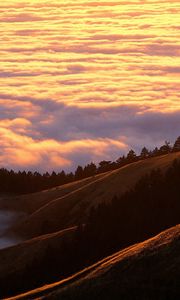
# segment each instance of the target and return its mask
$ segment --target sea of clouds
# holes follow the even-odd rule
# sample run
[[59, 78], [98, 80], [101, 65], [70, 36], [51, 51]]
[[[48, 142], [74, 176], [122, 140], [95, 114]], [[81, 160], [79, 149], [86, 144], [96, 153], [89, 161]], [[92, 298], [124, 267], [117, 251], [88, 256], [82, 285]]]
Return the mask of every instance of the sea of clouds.
[[178, 15], [180, 7], [178, 0], [131, 1], [94, 1], [90, 0], [40, 1], [7, 0], [0, 4], [0, 34], [1, 38], [0, 65], [0, 166], [17, 169], [46, 170], [60, 169], [73, 170], [77, 165], [92, 161], [97, 162], [102, 159], [115, 159], [126, 152], [130, 147], [138, 151], [145, 145], [149, 147], [162, 144], [166, 138], [172, 141], [180, 134], [179, 68], [180, 58]]

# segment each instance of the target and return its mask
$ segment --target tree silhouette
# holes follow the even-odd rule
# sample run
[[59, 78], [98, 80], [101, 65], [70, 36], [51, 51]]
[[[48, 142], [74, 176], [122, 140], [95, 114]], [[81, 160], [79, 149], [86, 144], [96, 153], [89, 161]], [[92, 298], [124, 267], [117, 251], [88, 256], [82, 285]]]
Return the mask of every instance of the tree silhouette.
[[112, 161], [103, 160], [100, 162], [98, 167], [93, 163], [88, 164], [83, 168], [82, 166], [78, 166], [75, 173], [67, 173], [63, 170], [58, 173], [53, 171], [50, 175], [48, 172], [41, 174], [36, 171], [34, 173], [30, 171], [27, 172], [23, 171], [15, 172], [12, 170], [8, 170], [4, 168], [0, 168], [0, 192], [2, 193], [21, 194], [32, 193], [59, 186], [68, 183], [95, 175], [99, 173], [107, 172], [121, 167], [136, 161], [140, 159], [145, 159], [149, 157], [153, 157], [166, 154], [171, 152], [175, 152], [180, 151], [180, 137], [178, 137], [172, 149], [170, 143], [166, 141], [158, 150], [157, 146], [154, 150], [150, 151], [145, 147], [142, 150], [139, 156], [132, 150], [125, 156], [119, 157], [116, 161], [112, 162]]
[[180, 151], [180, 135], [175, 142], [173, 147], [173, 151], [177, 152]]
[[84, 167], [83, 176], [85, 177], [89, 177], [95, 175], [97, 171], [97, 168], [95, 164], [93, 163], [89, 164], [88, 165]]
[[104, 160], [99, 163], [98, 171], [101, 172], [105, 172], [110, 170], [111, 168], [111, 163], [113, 162]]
[[145, 147], [144, 146], [141, 152], [140, 157], [142, 159], [148, 158], [150, 153], [149, 154], [149, 150]]
[[137, 157], [137, 156], [134, 150], [130, 150], [127, 155], [127, 160], [128, 162], [132, 162], [136, 161]]
[[83, 178], [83, 168], [80, 166], [78, 166], [75, 172], [75, 179], [77, 179], [78, 180]]
[[161, 146], [159, 150], [160, 154], [166, 154], [171, 152], [171, 148], [170, 143], [171, 142], [165, 141], [165, 144]]

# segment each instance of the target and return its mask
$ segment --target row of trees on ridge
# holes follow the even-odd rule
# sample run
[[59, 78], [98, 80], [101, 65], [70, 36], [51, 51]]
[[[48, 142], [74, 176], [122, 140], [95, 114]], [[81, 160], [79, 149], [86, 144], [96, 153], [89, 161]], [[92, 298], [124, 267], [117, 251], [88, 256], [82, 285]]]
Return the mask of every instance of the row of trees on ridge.
[[12, 170], [8, 170], [4, 168], [0, 168], [0, 193], [11, 193], [20, 194], [31, 193], [55, 187], [78, 180], [82, 179], [112, 170], [114, 170], [128, 164], [136, 161], [166, 154], [173, 152], [180, 151], [180, 138], [179, 136], [172, 147], [167, 141], [159, 148], [156, 147], [154, 150], [148, 150], [145, 146], [141, 151], [140, 155], [137, 155], [134, 150], [130, 150], [127, 154], [120, 157], [115, 161], [110, 161], [104, 160], [100, 162], [98, 166], [93, 163], [88, 164], [84, 167], [78, 166], [74, 173], [73, 172], [67, 173], [64, 171], [57, 173], [53, 171], [50, 175], [48, 172], [41, 174], [38, 172], [30, 172], [23, 171], [15, 172]]

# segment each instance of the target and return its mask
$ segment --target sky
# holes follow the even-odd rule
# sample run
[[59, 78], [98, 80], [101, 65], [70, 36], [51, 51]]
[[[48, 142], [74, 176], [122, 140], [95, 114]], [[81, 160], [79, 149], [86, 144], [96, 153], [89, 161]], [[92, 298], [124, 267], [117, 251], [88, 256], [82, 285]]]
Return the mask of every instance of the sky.
[[180, 21], [180, 5], [179, 0], [129, 0], [125, 1], [95, 0], [7, 0], [0, 3], [0, 167], [18, 170], [26, 169], [43, 171], [62, 170], [74, 170], [78, 164], [83, 165], [92, 161], [97, 162], [104, 159], [114, 160], [132, 148], [137, 152], [145, 145], [150, 148], [160, 145], [166, 140], [173, 142], [176, 137], [180, 135], [180, 56]]

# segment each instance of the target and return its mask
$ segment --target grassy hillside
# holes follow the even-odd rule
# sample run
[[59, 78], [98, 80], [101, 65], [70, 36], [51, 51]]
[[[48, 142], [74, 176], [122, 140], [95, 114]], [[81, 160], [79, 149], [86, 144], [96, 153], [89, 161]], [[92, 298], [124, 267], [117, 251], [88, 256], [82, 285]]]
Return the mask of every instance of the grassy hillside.
[[101, 178], [106, 175], [103, 173], [95, 176], [94, 176], [77, 181], [59, 186], [51, 189], [35, 193], [17, 196], [1, 196], [0, 203], [0, 209], [4, 209], [23, 212], [27, 214], [30, 214], [34, 212], [42, 206], [46, 205], [49, 202], [55, 199], [62, 197], [67, 194], [72, 192], [77, 189], [78, 189], [91, 182], [99, 178]]
[[[180, 223], [179, 186], [180, 164], [176, 162], [172, 164], [174, 158], [178, 158], [180, 154], [169, 155], [134, 163], [121, 169], [104, 174], [102, 178], [97, 178], [92, 182], [80, 187], [76, 190], [57, 200], [53, 200], [35, 212], [30, 218], [42, 211], [46, 212], [45, 217], [48, 217], [48, 207], [51, 217], [58, 217], [57, 227], [61, 225], [60, 213], [64, 214], [64, 208], [67, 208], [67, 222], [73, 210], [72, 199], [77, 207], [74, 224], [77, 224], [79, 220], [87, 221], [86, 225], [68, 228], [62, 231], [59, 231], [44, 235], [41, 235], [16, 246], [0, 251], [0, 290], [5, 296], [12, 295], [35, 288], [44, 284], [60, 280], [88, 266], [117, 251], [135, 243], [142, 241], [156, 234], [165, 229]], [[92, 206], [92, 202], [97, 207], [93, 215], [87, 217], [89, 211], [85, 211], [81, 205], [78, 205], [78, 201], [82, 202], [86, 201], [88, 205], [87, 210]], [[163, 172], [149, 172], [153, 169], [159, 167]], [[94, 185], [96, 188], [93, 195], [89, 194]], [[118, 192], [121, 197], [116, 197], [112, 200], [113, 195], [117, 195]], [[140, 177], [148, 172], [151, 174], [142, 178]], [[42, 220], [37, 220], [36, 226], [38, 227]], [[170, 166], [172, 167], [166, 173], [165, 170]], [[107, 203], [99, 206], [98, 207], [97, 203]], [[57, 207], [64, 202], [64, 206]], [[104, 191], [100, 195], [98, 191]], [[131, 192], [130, 188], [135, 185]], [[124, 194], [125, 190], [129, 191]], [[80, 218], [85, 215], [84, 219]], [[52, 226], [49, 230], [53, 230]]]
[[108, 257], [88, 268], [65, 280], [43, 287], [20, 296], [11, 298], [11, 300], [25, 299], [70, 300], [101, 300], [115, 300], [124, 299], [128, 300], [133, 299], [152, 300], [156, 299], [177, 300], [180, 296], [180, 255], [180, 224], [165, 231], [150, 239], [144, 242], [131, 246]]
[[[57, 198], [51, 198], [51, 192], [46, 192], [48, 196], [48, 203], [40, 207], [14, 228], [14, 233], [27, 237], [34, 237], [38, 235], [60, 230], [70, 226], [76, 225], [80, 222], [85, 222], [90, 209], [93, 206], [97, 206], [103, 202], [109, 202], [114, 195], [119, 196], [134, 186], [141, 177], [153, 169], [158, 168], [165, 170], [172, 163], [175, 158], [180, 158], [180, 152], [152, 158], [151, 158], [128, 165], [117, 170], [108, 172], [98, 177], [83, 181], [83, 184], [79, 183], [71, 186], [72, 190], [67, 192], [66, 188], [61, 187], [63, 196], [61, 195]], [[39, 197], [43, 199], [44, 196], [41, 192]], [[42, 200], [41, 205], [42, 203], [47, 200]]]

